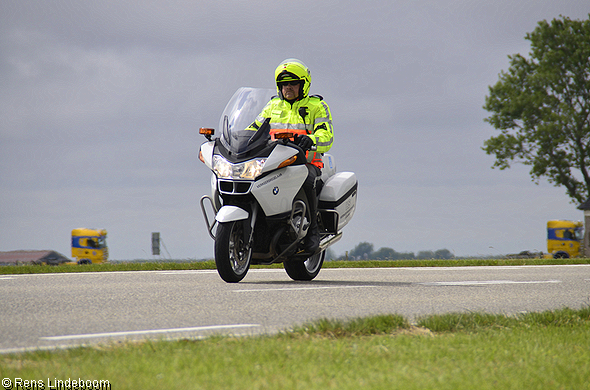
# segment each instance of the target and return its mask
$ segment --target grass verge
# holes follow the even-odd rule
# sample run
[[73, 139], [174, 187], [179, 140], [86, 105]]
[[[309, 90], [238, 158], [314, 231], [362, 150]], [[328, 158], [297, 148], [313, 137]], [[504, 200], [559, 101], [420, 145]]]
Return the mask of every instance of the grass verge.
[[202, 340], [150, 341], [52, 351], [39, 351], [0, 356], [0, 365], [3, 377], [42, 381], [47, 389], [47, 381], [72, 379], [95, 380], [108, 380], [114, 389], [152, 389], [171, 388], [196, 389], [468, 389], [590, 389], [590, 308], [579, 310], [566, 309], [539, 313], [530, 313], [513, 317], [475, 313], [422, 317], [413, 326], [401, 316], [387, 315], [346, 321], [326, 320], [316, 321], [278, 335], [240, 338], [216, 337]]
[[[178, 261], [152, 262], [136, 261], [83, 265], [62, 265], [58, 266], [40, 265], [22, 265], [0, 266], [0, 274], [24, 274], [47, 273], [82, 272], [143, 271], [166, 270], [191, 270], [216, 269], [214, 260], [202, 261]], [[466, 259], [444, 260], [376, 260], [352, 261], [328, 261], [324, 262], [323, 268], [354, 268], [407, 267], [448, 267], [471, 266], [512, 266], [537, 265], [590, 264], [590, 258], [575, 258], [573, 259]], [[252, 266], [253, 269], [260, 268], [283, 268], [283, 264], [276, 264], [269, 266]]]

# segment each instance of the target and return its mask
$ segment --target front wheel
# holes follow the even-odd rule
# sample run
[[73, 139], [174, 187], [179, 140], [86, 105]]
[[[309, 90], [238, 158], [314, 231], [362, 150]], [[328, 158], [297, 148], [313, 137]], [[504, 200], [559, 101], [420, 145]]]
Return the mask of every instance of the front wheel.
[[293, 280], [304, 281], [308, 281], [312, 280], [317, 276], [320, 271], [325, 258], [325, 250], [310, 257], [306, 261], [295, 260], [291, 260], [284, 262], [284, 267], [287, 273]]
[[252, 249], [248, 247], [245, 237], [244, 225], [247, 221], [243, 220], [241, 221], [236, 221], [221, 223], [217, 227], [215, 243], [215, 262], [218, 273], [225, 282], [234, 283], [241, 281], [247, 274], [251, 262]]

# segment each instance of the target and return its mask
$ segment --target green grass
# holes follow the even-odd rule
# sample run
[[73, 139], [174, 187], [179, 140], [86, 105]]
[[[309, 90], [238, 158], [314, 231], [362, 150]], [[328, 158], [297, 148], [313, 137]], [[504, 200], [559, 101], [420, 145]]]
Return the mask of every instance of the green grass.
[[240, 338], [215, 337], [202, 340], [150, 341], [52, 351], [42, 351], [0, 355], [0, 368], [3, 377], [36, 380], [79, 378], [109, 380], [113, 389], [125, 389], [366, 389], [590, 389], [590, 308], [578, 310], [567, 309], [538, 313], [530, 313], [512, 317], [477, 313], [422, 317], [413, 325], [399, 315], [386, 315], [348, 321], [320, 320], [277, 335]]
[[18, 265], [0, 266], [0, 274], [24, 274], [47, 273], [91, 272], [137, 271], [168, 270], [186, 270], [215, 269], [215, 264], [213, 260], [210, 261], [178, 262], [145, 262], [141, 261], [116, 262], [100, 264], [78, 265], [70, 265], [66, 264], [57, 266], [43, 265]]
[[[30, 265], [0, 266], [0, 274], [22, 274], [45, 273], [80, 272], [138, 271], [165, 270], [190, 270], [215, 269], [215, 263], [212, 259], [207, 261], [174, 261], [156, 262], [142, 261], [114, 262], [102, 264], [49, 266], [45, 265]], [[368, 268], [391, 267], [447, 267], [470, 266], [507, 266], [569, 264], [590, 264], [590, 258], [576, 258], [574, 259], [466, 259], [444, 260], [375, 260], [353, 261], [328, 261], [324, 262], [323, 268]], [[253, 269], [260, 268], [283, 268], [283, 264], [276, 264], [269, 266], [252, 266]]]
[[427, 316], [419, 319], [417, 324], [436, 332], [448, 332], [467, 331], [471, 332], [483, 329], [492, 329], [496, 328], [505, 329], [509, 329], [520, 326], [529, 327], [539, 326], [546, 327], [550, 327], [573, 328], [590, 322], [590, 306], [579, 310], [564, 309], [556, 311], [536, 312], [521, 314], [515, 317], [494, 314], [478, 313], [456, 314], [456, 313]]

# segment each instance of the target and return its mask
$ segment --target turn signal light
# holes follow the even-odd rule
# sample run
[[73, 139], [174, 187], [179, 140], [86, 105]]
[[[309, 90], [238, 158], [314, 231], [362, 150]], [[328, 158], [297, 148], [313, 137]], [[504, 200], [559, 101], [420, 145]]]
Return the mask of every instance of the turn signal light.
[[206, 135], [210, 135], [208, 136], [214, 135], [214, 129], [212, 128], [200, 128], [199, 130], [199, 134]]
[[293, 156], [288, 159], [283, 161], [278, 167], [278, 168], [282, 168], [288, 166], [292, 164], [297, 160], [297, 156]]

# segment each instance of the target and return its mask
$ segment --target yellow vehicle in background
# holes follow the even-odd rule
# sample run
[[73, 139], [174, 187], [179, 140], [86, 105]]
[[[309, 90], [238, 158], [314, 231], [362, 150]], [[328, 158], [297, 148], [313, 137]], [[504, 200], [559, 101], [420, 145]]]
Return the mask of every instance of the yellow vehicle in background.
[[583, 223], [579, 221], [577, 222], [561, 220], [553, 220], [547, 222], [547, 231], [548, 235], [547, 242], [548, 257], [559, 258], [566, 258], [577, 257], [581, 255], [581, 244], [583, 241]]
[[76, 228], [72, 230], [72, 256], [78, 264], [105, 263], [108, 258], [108, 249], [106, 241], [107, 233], [105, 229]]

